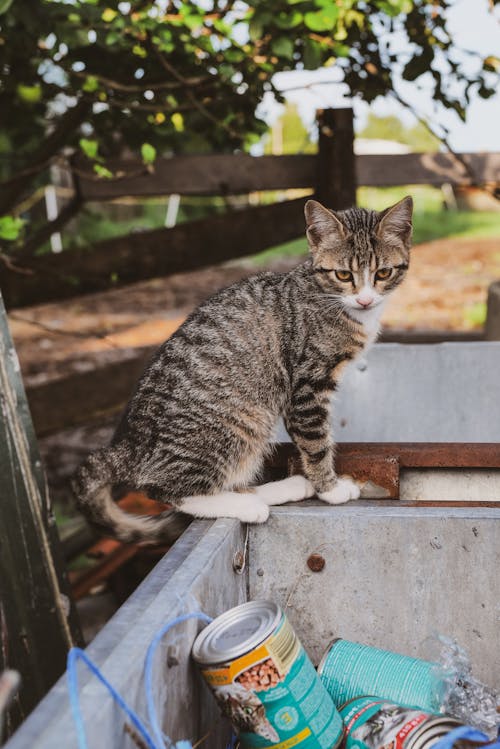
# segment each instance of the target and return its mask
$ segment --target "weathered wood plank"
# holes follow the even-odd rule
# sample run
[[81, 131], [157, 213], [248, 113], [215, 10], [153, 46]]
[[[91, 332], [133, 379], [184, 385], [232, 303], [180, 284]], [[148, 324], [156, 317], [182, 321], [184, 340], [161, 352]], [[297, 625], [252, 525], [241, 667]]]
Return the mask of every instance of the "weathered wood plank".
[[173, 194], [206, 196], [215, 195], [246, 194], [254, 191], [277, 190], [293, 188], [307, 188], [314, 185], [316, 170], [316, 157], [312, 155], [294, 155], [254, 157], [244, 154], [189, 155], [158, 159], [152, 172], [146, 171], [139, 161], [132, 159], [111, 161], [108, 166], [115, 174], [132, 175], [110, 180], [88, 179], [76, 176], [82, 198], [87, 201], [106, 200], [124, 196], [152, 196]]
[[[358, 184], [365, 186], [388, 186], [418, 184], [440, 185], [446, 183], [461, 185], [470, 185], [470, 178], [465, 169], [455, 156], [449, 153], [411, 153], [409, 154], [381, 155], [370, 155], [358, 156], [356, 160]], [[470, 167], [478, 182], [500, 182], [500, 153], [464, 153], [463, 157]]]
[[[236, 155], [215, 155], [181, 156], [159, 159], [152, 174], [144, 170], [139, 161], [133, 159], [112, 161], [109, 166], [116, 173], [122, 172], [133, 176], [110, 180], [87, 179], [76, 176], [83, 200], [110, 200], [125, 196], [155, 196], [176, 193], [183, 195], [217, 195], [244, 194], [255, 191], [276, 190], [295, 188], [316, 188], [319, 164], [317, 155], [293, 155], [256, 157], [240, 154]], [[389, 186], [411, 184], [428, 184], [439, 185], [445, 182], [460, 185], [470, 184], [470, 178], [460, 161], [450, 153], [411, 153], [388, 155], [363, 155], [355, 157], [358, 184], [366, 186]], [[478, 182], [498, 182], [500, 178], [500, 153], [462, 153]]]
[[350, 107], [340, 109], [332, 109], [320, 110], [318, 114], [319, 148], [317, 163], [317, 176], [316, 195], [323, 204], [331, 208], [342, 210], [350, 207], [356, 204], [356, 177], [355, 158], [353, 148], [354, 137], [353, 120], [353, 112]]
[[75, 373], [65, 377], [27, 388], [27, 395], [34, 426], [38, 437], [56, 432], [66, 428], [91, 421], [107, 414], [115, 413], [125, 406], [136, 383], [157, 346], [138, 348], [134, 356], [98, 367], [87, 372]]
[[22, 680], [21, 690], [9, 713], [7, 724], [8, 732], [30, 712], [64, 670], [67, 651], [75, 637], [79, 639], [79, 631], [62, 562], [57, 533], [27, 406], [16, 356], [7, 326], [4, 308], [0, 300], [0, 526], [2, 530], [0, 549], [0, 671], [7, 667], [21, 672]]
[[8, 308], [41, 303], [114, 288], [145, 279], [164, 276], [177, 272], [190, 270], [259, 252], [269, 247], [300, 237], [304, 233], [303, 198], [270, 205], [254, 207], [179, 225], [171, 229], [150, 230], [100, 242], [90, 247], [34, 258], [23, 265], [32, 271], [31, 275], [22, 274], [0, 265], [0, 286]]

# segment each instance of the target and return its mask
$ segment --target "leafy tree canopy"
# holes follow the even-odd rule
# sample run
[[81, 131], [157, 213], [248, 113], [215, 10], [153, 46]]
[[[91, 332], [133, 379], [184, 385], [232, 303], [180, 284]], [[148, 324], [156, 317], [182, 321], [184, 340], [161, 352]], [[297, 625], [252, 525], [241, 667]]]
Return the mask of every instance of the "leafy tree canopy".
[[[272, 76], [279, 71], [337, 66], [353, 94], [369, 101], [393, 91], [394, 66], [399, 64], [404, 79], [416, 82], [423, 74], [432, 77], [434, 98], [463, 118], [472, 90], [484, 98], [492, 95], [499, 59], [479, 60], [472, 75], [457, 61], [455, 45], [445, 22], [449, 0], [40, 0], [36, 3], [2, 0], [0, 4], [0, 165], [0, 214], [16, 214], [16, 208], [50, 162], [80, 148], [91, 160], [97, 176], [110, 177], [104, 161], [109, 156], [131, 150], [139, 152], [147, 165], [160, 153], [212, 150], [229, 151], [246, 147], [265, 132], [265, 125], [254, 113], [265, 92], [273, 90]], [[391, 34], [407, 41], [404, 53], [396, 55], [386, 41]], [[7, 228], [10, 237], [16, 228], [11, 222]]]

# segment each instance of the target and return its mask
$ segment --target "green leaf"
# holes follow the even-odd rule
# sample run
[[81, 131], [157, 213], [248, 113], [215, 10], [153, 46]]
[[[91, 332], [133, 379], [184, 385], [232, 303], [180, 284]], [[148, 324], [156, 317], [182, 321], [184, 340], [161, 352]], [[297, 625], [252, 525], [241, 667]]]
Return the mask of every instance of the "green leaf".
[[249, 26], [249, 33], [251, 41], [258, 41], [261, 39], [263, 32], [263, 24], [260, 18], [255, 18], [255, 17], [250, 20]]
[[13, 241], [17, 239], [20, 234], [25, 222], [23, 219], [11, 216], [0, 216], [0, 239], [8, 241]]
[[305, 69], [310, 70], [318, 69], [321, 65], [322, 59], [322, 50], [320, 44], [317, 42], [308, 38], [305, 42], [304, 47], [303, 60]]
[[497, 93], [496, 89], [488, 87], [483, 84], [481, 84], [478, 89], [478, 94], [481, 98], [486, 99], [487, 99], [493, 96]]
[[8, 11], [8, 10], [12, 4], [13, 0], [0, 0], [0, 15], [1, 15]]
[[98, 142], [95, 140], [90, 140], [82, 137], [79, 141], [80, 148], [89, 159], [93, 160], [98, 158]]
[[303, 16], [301, 12], [295, 11], [283, 11], [278, 14], [275, 19], [275, 25], [282, 29], [289, 29], [293, 28], [297, 26], [303, 21]]
[[137, 44], [133, 46], [132, 51], [135, 55], [142, 58], [146, 58], [147, 54], [146, 50], [142, 47]]
[[483, 69], [492, 72], [496, 72], [500, 71], [500, 58], [493, 55], [491, 55], [484, 59], [483, 64]]
[[40, 84], [30, 85], [18, 84], [17, 89], [17, 93], [20, 99], [27, 103], [32, 104], [38, 103], [42, 97], [42, 90]]
[[424, 49], [408, 62], [403, 71], [402, 75], [405, 80], [413, 81], [429, 69], [434, 56], [432, 49], [429, 47], [425, 47]]
[[104, 22], [109, 23], [113, 21], [118, 14], [116, 10], [110, 8], [106, 8], [103, 12], [101, 17]]
[[95, 173], [100, 177], [104, 179], [112, 179], [114, 175], [113, 174], [109, 169], [99, 164], [94, 164], [93, 168]]
[[340, 43], [336, 43], [334, 48], [335, 54], [338, 57], [346, 57], [349, 55], [350, 51], [350, 47], [347, 45]]
[[272, 17], [270, 13], [266, 11], [262, 12], [258, 12], [256, 11], [250, 21], [249, 26], [249, 33], [251, 41], [259, 41], [262, 37], [266, 24], [268, 24]]
[[182, 132], [184, 129], [184, 121], [183, 117], [181, 113], [178, 112], [171, 115], [171, 121], [174, 126], [175, 130], [178, 132]]
[[271, 44], [271, 48], [274, 54], [281, 57], [288, 59], [292, 59], [293, 57], [294, 46], [293, 42], [290, 38], [282, 36], [284, 37], [279, 37], [273, 40]]
[[309, 12], [305, 14], [304, 19], [306, 26], [312, 31], [318, 32], [332, 30], [334, 27], [338, 17], [338, 7], [333, 5], [315, 12]]
[[141, 156], [144, 164], [151, 164], [155, 161], [157, 153], [155, 147], [148, 143], [143, 143], [141, 147]]
[[98, 88], [99, 84], [97, 77], [89, 74], [86, 78], [84, 83], [82, 87], [83, 91], [88, 92], [86, 93], [91, 93], [95, 92]]
[[197, 15], [189, 15], [184, 18], [184, 25], [188, 27], [192, 31], [203, 26], [203, 16]]

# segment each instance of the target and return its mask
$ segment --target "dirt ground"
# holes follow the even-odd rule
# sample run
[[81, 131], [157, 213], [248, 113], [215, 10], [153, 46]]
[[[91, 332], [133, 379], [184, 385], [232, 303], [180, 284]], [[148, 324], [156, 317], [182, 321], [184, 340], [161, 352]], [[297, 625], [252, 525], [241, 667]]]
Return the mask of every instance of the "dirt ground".
[[[91, 295], [63, 302], [13, 311], [10, 315], [10, 324], [26, 382], [34, 382], [60, 376], [69, 370], [90, 369], [96, 354], [112, 358], [119, 349], [158, 344], [168, 337], [192, 308], [216, 290], [260, 270], [253, 262], [239, 262], [140, 283], [110, 292]], [[413, 249], [411, 268], [404, 285], [397, 290], [387, 306], [383, 320], [386, 328], [413, 329], [468, 330], [480, 327], [488, 285], [500, 277], [500, 239], [468, 239], [439, 240], [419, 245]], [[268, 266], [278, 270], [287, 270], [300, 261], [299, 257], [281, 259]]]

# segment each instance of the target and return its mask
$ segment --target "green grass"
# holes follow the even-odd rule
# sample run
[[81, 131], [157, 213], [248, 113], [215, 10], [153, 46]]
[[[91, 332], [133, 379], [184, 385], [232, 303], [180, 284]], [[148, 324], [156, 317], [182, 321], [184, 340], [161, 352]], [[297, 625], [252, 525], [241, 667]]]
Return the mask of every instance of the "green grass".
[[[500, 213], [488, 212], [451, 211], [444, 209], [442, 192], [436, 188], [425, 186], [404, 186], [391, 188], [360, 188], [358, 192], [358, 202], [360, 206], [377, 210], [381, 210], [410, 194], [414, 199], [415, 208], [413, 242], [417, 244], [437, 239], [459, 237], [484, 238], [500, 236]], [[307, 253], [307, 244], [305, 238], [299, 238], [252, 256], [252, 261], [256, 264], [264, 264], [274, 259], [289, 256], [298, 256]]]

